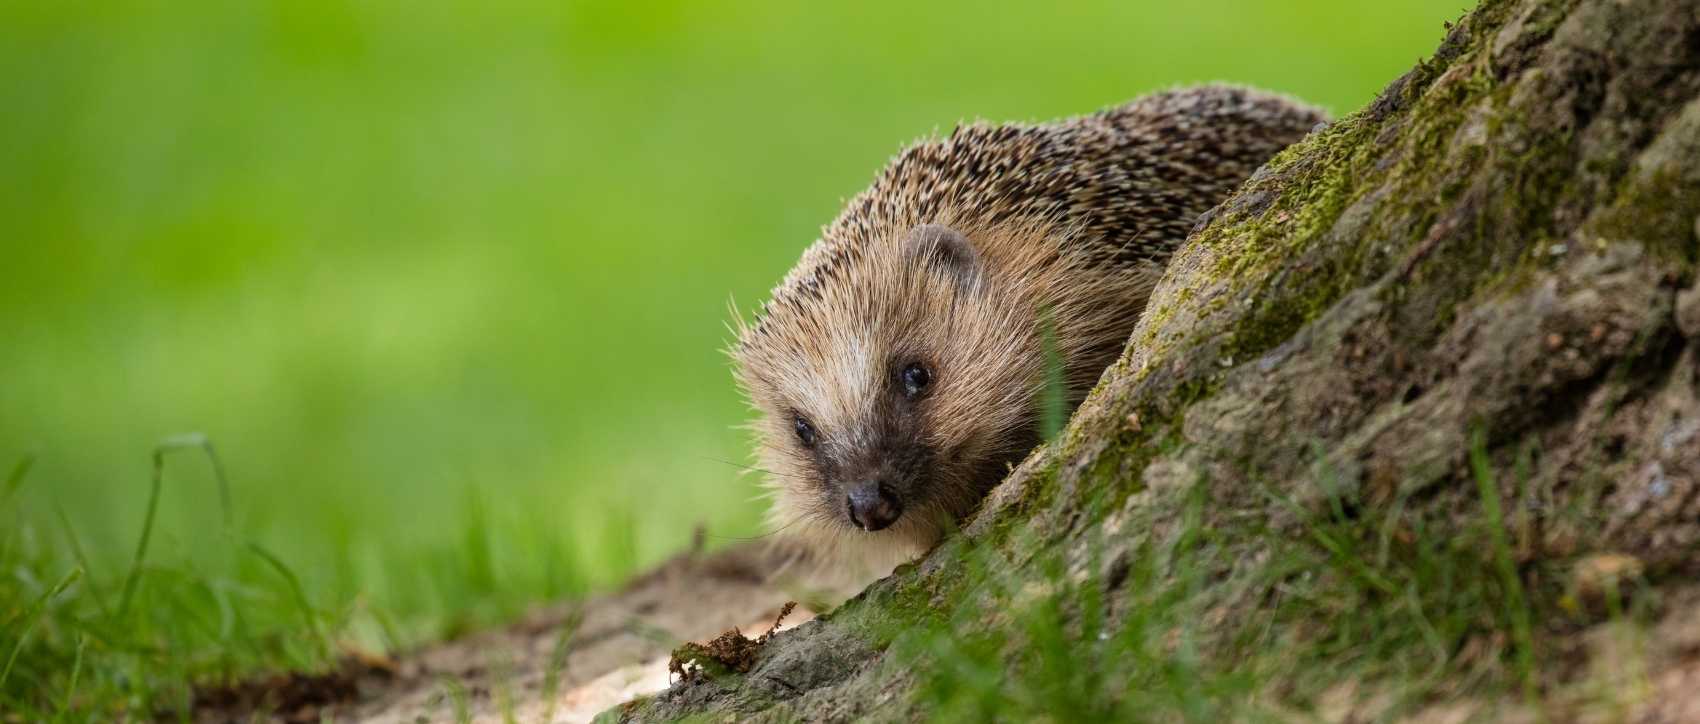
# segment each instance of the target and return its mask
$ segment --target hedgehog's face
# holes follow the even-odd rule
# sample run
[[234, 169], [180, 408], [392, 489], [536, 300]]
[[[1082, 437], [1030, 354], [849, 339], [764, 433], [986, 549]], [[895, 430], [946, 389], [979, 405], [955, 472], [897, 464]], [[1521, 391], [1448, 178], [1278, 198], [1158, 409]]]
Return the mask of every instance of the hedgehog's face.
[[917, 547], [931, 546], [955, 520], [966, 514], [1036, 440], [1033, 399], [1043, 362], [1032, 304], [1014, 283], [1004, 281], [968, 238], [943, 226], [923, 225], [858, 258], [846, 260], [805, 288], [807, 296], [771, 309], [763, 328], [746, 333], [738, 351], [742, 382], [762, 417], [757, 423], [762, 462], [776, 490], [775, 524], [803, 526], [836, 538], [876, 536]]

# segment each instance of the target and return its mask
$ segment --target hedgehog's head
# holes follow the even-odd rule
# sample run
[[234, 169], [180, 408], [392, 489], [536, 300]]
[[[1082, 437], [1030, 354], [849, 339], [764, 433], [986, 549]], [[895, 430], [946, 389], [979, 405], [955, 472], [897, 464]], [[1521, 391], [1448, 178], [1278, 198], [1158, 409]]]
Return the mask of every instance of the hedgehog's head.
[[967, 512], [1037, 440], [1035, 400], [1044, 374], [1043, 336], [1031, 285], [1043, 278], [1046, 263], [998, 257], [998, 249], [1035, 249], [1036, 244], [985, 244], [943, 224], [923, 224], [845, 251], [843, 246], [818, 245], [778, 291], [755, 326], [744, 329], [735, 352], [740, 380], [760, 417], [755, 424], [761, 461], [775, 495], [774, 525], [805, 531], [805, 536], [843, 544], [882, 543], [914, 553], [931, 546], [952, 523]]

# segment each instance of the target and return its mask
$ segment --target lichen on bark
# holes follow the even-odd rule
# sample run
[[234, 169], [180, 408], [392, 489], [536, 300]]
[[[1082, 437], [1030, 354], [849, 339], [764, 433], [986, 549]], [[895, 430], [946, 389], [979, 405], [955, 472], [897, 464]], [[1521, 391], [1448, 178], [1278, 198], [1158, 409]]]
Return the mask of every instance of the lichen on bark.
[[[1635, 560], [1655, 623], [1691, 614], [1696, 597], [1685, 580], [1700, 572], [1700, 336], [1679, 318], [1678, 298], [1691, 299], [1700, 252], [1700, 0], [1489, 0], [1450, 28], [1437, 51], [1363, 108], [1282, 153], [1203, 221], [1174, 259], [1130, 345], [1060, 438], [1014, 471], [957, 537], [821, 619], [775, 637], [748, 674], [683, 685], [607, 716], [637, 720], [722, 712], [833, 719], [925, 713], [914, 693], [928, 660], [902, 656], [909, 632], [948, 622], [964, 635], [1011, 625], [1008, 616], [951, 617], [981, 608], [986, 591], [1059, 597], [1087, 580], [1103, 591], [1109, 627], [1137, 595], [1115, 579], [1190, 531], [1209, 530], [1209, 553], [1161, 576], [1200, 575], [1209, 582], [1202, 611], [1225, 622], [1268, 616], [1288, 646], [1342, 635], [1323, 606], [1309, 625], [1286, 614], [1280, 594], [1306, 571], [1272, 571], [1270, 549], [1376, 520], [1383, 547], [1423, 549], [1423, 537], [1466, 540], [1491, 526], [1484, 550], [1434, 550], [1493, 576], [1492, 595], [1529, 597], [1515, 656], [1545, 656], [1539, 670], [1521, 672], [1525, 707], [1583, 706], [1565, 687], [1592, 670], [1585, 633], [1598, 624], [1564, 596], [1565, 570], [1603, 554]], [[1263, 697], [1270, 706], [1386, 711], [1370, 685], [1329, 704], [1327, 681], [1283, 682], [1276, 676]], [[1244, 629], [1226, 623], [1197, 641], [1202, 657], [1246, 654]], [[1491, 640], [1492, 611], [1483, 622], [1463, 622], [1460, 650], [1439, 652], [1463, 668], [1477, 627]], [[1646, 652], [1650, 660], [1675, 661], [1667, 647], [1700, 643], [1677, 637]], [[1382, 591], [1371, 574], [1366, 601], [1428, 592]], [[975, 560], [997, 561], [993, 571], [966, 575]]]

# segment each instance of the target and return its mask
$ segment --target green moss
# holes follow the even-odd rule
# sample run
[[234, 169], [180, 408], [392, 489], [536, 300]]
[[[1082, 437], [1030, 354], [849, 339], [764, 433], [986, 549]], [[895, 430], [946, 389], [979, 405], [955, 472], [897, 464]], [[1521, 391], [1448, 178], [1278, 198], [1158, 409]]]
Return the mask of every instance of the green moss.
[[[1238, 302], [1249, 309], [1231, 323], [1221, 350], [1227, 362], [1242, 362], [1273, 348], [1333, 306], [1347, 291], [1370, 284], [1395, 269], [1406, 273], [1432, 296], [1419, 306], [1423, 318], [1407, 320], [1400, 333], [1427, 340], [1450, 323], [1456, 304], [1485, 288], [1527, 277], [1527, 270], [1551, 262], [1540, 239], [1555, 237], [1556, 209], [1567, 204], [1585, 206], [1575, 169], [1575, 141], [1568, 133], [1532, 128], [1519, 112], [1508, 111], [1512, 90], [1495, 82], [1485, 52], [1463, 53], [1449, 63], [1427, 62], [1409, 76], [1401, 92], [1410, 109], [1398, 119], [1397, 144], [1385, 149], [1377, 140], [1391, 130], [1365, 110], [1277, 158], [1266, 181], [1245, 191], [1276, 198], [1254, 217], [1223, 218], [1201, 234], [1201, 242], [1219, 246], [1214, 282], [1242, 290]], [[1339, 227], [1344, 212], [1373, 192], [1374, 216]], [[1387, 302], [1403, 298], [1405, 278], [1380, 287]], [[1676, 227], [1687, 208], [1665, 216]], [[1666, 193], [1665, 198], [1694, 199], [1696, 193]], [[1486, 178], [1510, 181], [1488, 189]], [[1606, 168], [1595, 172], [1609, 177], [1622, 169]], [[1471, 122], [1470, 139], [1460, 139], [1462, 129]], [[1495, 24], [1477, 22], [1478, 34]], [[1472, 191], [1484, 194], [1473, 200], [1463, 197]], [[1213, 312], [1228, 302], [1213, 300]]]
[[[1432, 288], [1457, 293], [1452, 300], [1434, 300], [1428, 335], [1447, 321], [1455, 303], [1482, 288], [1516, 275], [1528, 263], [1542, 260], [1539, 255], [1523, 255], [1523, 241], [1553, 229], [1555, 207], [1578, 196], [1573, 170], [1575, 151], [1569, 134], [1537, 132], [1508, 109], [1512, 89], [1497, 84], [1483, 48], [1511, 5], [1487, 5], [1472, 19], [1471, 51], [1422, 64], [1409, 75], [1399, 92], [1408, 109], [1392, 121], [1376, 117], [1374, 108], [1354, 115], [1276, 158], [1263, 181], [1244, 192], [1275, 197], [1255, 216], [1224, 217], [1203, 232], [1199, 241], [1220, 247], [1211, 283], [1223, 282], [1242, 291], [1240, 301], [1251, 309], [1232, 324], [1222, 353], [1235, 362], [1249, 359], [1277, 345], [1332, 306], [1346, 291], [1367, 285], [1401, 264], [1410, 264], [1409, 273]], [[1375, 194], [1373, 218], [1338, 227], [1344, 212], [1371, 192]], [[1494, 178], [1511, 178], [1510, 188], [1479, 189], [1484, 169]], [[1462, 198], [1474, 188], [1489, 194], [1475, 203]], [[1470, 228], [1435, 230], [1436, 223], [1469, 223]], [[1397, 143], [1387, 147], [1380, 138], [1396, 131]], [[1402, 295], [1403, 283], [1385, 287], [1384, 292]], [[1461, 131], [1471, 122], [1470, 139], [1460, 139]], [[1446, 249], [1424, 249], [1437, 242]], [[1556, 22], [1544, 14], [1534, 20]]]
[[1685, 177], [1677, 169], [1666, 167], [1654, 171], [1645, 178], [1631, 178], [1624, 182], [1611, 207], [1596, 218], [1588, 230], [1594, 234], [1616, 240], [1634, 240], [1646, 244], [1649, 251], [1661, 258], [1681, 262], [1687, 277], [1692, 278], [1696, 263], [1700, 261], [1700, 183]]
[[1240, 192], [1248, 196], [1275, 194], [1275, 200], [1255, 216], [1242, 212], [1223, 216], [1200, 233], [1197, 243], [1219, 247], [1214, 278], [1226, 280], [1242, 280], [1251, 275], [1271, 271], [1274, 262], [1286, 259], [1329, 227], [1348, 201], [1360, 145], [1377, 126], [1368, 120], [1364, 111], [1331, 124], [1327, 129], [1282, 152], [1266, 166], [1263, 179], [1252, 183]]
[[[1380, 127], [1364, 111], [1344, 119], [1277, 156], [1266, 169], [1262, 179], [1241, 192], [1246, 195], [1269, 194], [1275, 199], [1254, 215], [1246, 213], [1229, 214], [1201, 232], [1197, 243], [1216, 246], [1216, 265], [1200, 283], [1224, 283], [1242, 292], [1254, 307], [1253, 313], [1235, 322], [1231, 331], [1232, 342], [1224, 347], [1227, 356], [1238, 359], [1276, 344], [1318, 313], [1344, 292], [1346, 281], [1342, 275], [1344, 259], [1335, 259], [1323, 275], [1307, 274], [1301, 294], [1283, 293], [1280, 272], [1292, 259], [1318, 247], [1322, 237], [1359, 194], [1359, 179], [1370, 160], [1362, 149]], [[1229, 300], [1220, 298], [1211, 301], [1209, 312], [1220, 311]]]

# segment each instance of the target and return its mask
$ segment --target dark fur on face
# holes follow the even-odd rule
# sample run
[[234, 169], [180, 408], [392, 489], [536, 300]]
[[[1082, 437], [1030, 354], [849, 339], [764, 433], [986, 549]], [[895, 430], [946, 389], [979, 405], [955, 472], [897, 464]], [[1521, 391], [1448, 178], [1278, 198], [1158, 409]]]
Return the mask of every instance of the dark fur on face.
[[774, 493], [773, 524], [821, 549], [850, 551], [877, 570], [923, 551], [965, 515], [1035, 443], [1047, 328], [1061, 357], [1070, 410], [1119, 355], [1169, 254], [1196, 220], [1263, 162], [1323, 119], [1320, 113], [1278, 97], [1235, 88], [1209, 87], [1152, 95], [1106, 112], [1041, 126], [975, 124], [904, 150], [804, 255], [733, 349], [740, 381], [757, 413], [758, 453]]

